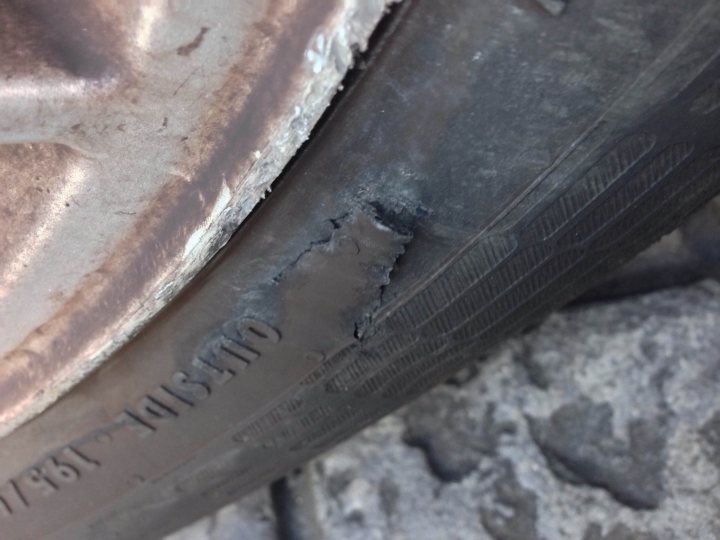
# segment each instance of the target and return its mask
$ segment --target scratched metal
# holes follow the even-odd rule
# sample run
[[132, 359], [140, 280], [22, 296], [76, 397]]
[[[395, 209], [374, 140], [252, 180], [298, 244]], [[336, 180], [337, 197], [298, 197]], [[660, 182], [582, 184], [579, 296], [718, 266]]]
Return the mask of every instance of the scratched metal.
[[261, 199], [329, 103], [352, 60], [353, 47], [363, 48], [389, 0], [122, 0], [28, 0], [0, 4], [0, 308], [0, 436], [41, 411], [134, 334], [198, 272]]

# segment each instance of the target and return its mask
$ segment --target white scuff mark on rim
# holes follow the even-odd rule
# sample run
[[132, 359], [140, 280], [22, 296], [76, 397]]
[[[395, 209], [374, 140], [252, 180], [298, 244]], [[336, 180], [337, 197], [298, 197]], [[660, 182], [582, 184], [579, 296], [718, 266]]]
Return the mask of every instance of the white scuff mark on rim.
[[201, 226], [194, 232], [189, 237], [185, 245], [182, 257], [186, 259], [192, 258], [194, 254], [199, 254], [203, 246], [213, 235], [212, 227], [219, 219], [221, 215], [226, 209], [232, 199], [232, 194], [226, 182], [223, 182], [221, 190], [210, 213]]
[[[229, 184], [243, 189], [231, 189], [224, 183], [223, 190], [228, 189], [231, 198], [219, 197], [210, 216], [187, 242], [181, 268], [156, 291], [155, 298], [163, 307], [176, 294], [229, 239], [232, 231], [240, 225], [255, 207], [272, 189], [272, 184], [309, 136], [312, 129], [330, 104], [348, 70], [352, 67], [355, 53], [366, 50], [370, 36], [390, 6], [403, 0], [343, 0], [323, 29], [312, 37], [305, 55], [308, 82], [287, 115], [277, 120], [267, 147], [255, 149], [250, 156], [250, 165], [241, 178], [232, 180]], [[122, 334], [113, 345], [113, 350], [128, 340], [130, 335]], [[152, 315], [140, 313], [144, 306], [132, 316], [145, 319]]]
[[[219, 249], [227, 243], [233, 231], [240, 225], [260, 201], [264, 200], [272, 189], [272, 185], [290, 160], [309, 136], [312, 129], [329, 105], [348, 70], [352, 67], [355, 52], [366, 50], [369, 38], [390, 5], [403, 0], [344, 0], [336, 9], [332, 20], [327, 23], [324, 32], [319, 32], [311, 38], [309, 47], [315, 55], [322, 53], [322, 58], [313, 57], [311, 62], [306, 50], [308, 81], [287, 115], [277, 121], [267, 147], [255, 149], [251, 154], [249, 167], [241, 177], [223, 184], [223, 194], [218, 198], [211, 214], [191, 236], [186, 244], [180, 267], [172, 276], [165, 275], [154, 296], [158, 309], [167, 304]], [[117, 335], [106, 355], [120, 347], [137, 332], [137, 327], [154, 314], [143, 304], [130, 317], [136, 321], [136, 327]], [[228, 186], [242, 186], [242, 189], [232, 189]], [[320, 66], [320, 72], [315, 71]]]

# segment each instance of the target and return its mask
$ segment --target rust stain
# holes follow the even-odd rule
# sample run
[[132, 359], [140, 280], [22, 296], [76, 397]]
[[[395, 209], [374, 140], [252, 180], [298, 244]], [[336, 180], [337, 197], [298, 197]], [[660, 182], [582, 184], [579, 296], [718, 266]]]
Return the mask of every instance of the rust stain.
[[188, 56], [196, 49], [200, 46], [204, 38], [205, 34], [209, 31], [209, 27], [202, 27], [196, 37], [190, 42], [182, 46], [178, 47], [176, 51], [177, 55], [182, 56]]
[[[194, 147], [188, 154], [183, 169], [192, 171], [192, 183], [180, 178], [165, 185], [157, 197], [138, 218], [133, 232], [115, 248], [115, 255], [87, 277], [75, 293], [50, 320], [27, 336], [19, 346], [0, 363], [0, 424], [28, 417], [24, 410], [32, 409], [35, 398], [51, 390], [52, 376], [61, 380], [68, 377], [88, 354], [87, 345], [106, 340], [117, 334], [132, 314], [127, 312], [127, 306], [137, 306], [151, 294], [164, 268], [174, 268], [190, 234], [203, 224], [212, 205], [230, 179], [241, 178], [249, 168], [253, 151], [273, 136], [268, 131], [268, 117], [291, 98], [304, 65], [304, 52], [309, 41], [332, 16], [338, 0], [303, 0], [278, 15], [278, 3], [268, 9], [265, 24], [256, 30], [263, 35], [269, 27], [280, 33], [274, 47], [268, 50], [247, 49], [223, 86], [213, 97], [214, 108], [206, 117], [205, 125], [196, 131]], [[238, 109], [238, 88], [247, 88], [248, 66], [255, 77], [249, 94], [242, 99], [243, 107]], [[203, 29], [192, 42], [178, 49], [178, 54], [188, 54], [199, 46], [207, 30]], [[236, 191], [239, 186], [234, 182], [229, 188]]]
[[59, 70], [71, 76], [87, 78], [99, 78], [118, 67], [118, 61], [124, 57], [121, 51], [124, 46], [124, 28], [128, 25], [127, 15], [130, 10], [122, 8], [112, 1], [76, 0], [39, 0], [31, 2], [4, 2], [0, 4], [0, 50], [3, 60], [2, 73], [6, 75], [11, 67], [13, 75], [22, 75], [36, 77], [54, 70]]
[[76, 157], [72, 151], [63, 145], [53, 144], [17, 144], [13, 145], [0, 145], [0, 220], [0, 268], [7, 264], [17, 248], [24, 245], [44, 216], [49, 213], [56, 192], [62, 189], [64, 182], [64, 173], [69, 162]]

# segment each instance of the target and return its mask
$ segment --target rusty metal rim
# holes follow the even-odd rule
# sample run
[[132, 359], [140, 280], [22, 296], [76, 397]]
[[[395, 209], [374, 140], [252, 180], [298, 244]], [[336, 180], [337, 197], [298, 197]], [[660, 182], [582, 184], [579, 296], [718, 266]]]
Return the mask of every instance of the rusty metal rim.
[[[206, 97], [198, 119], [179, 140], [183, 158], [169, 170], [155, 171], [161, 179], [147, 185], [146, 198], [133, 208], [132, 223], [108, 248], [99, 263], [87, 272], [52, 314], [4, 354], [0, 372], [0, 437], [44, 410], [135, 334], [204, 266], [269, 190], [272, 183], [306, 137], [330, 101], [352, 61], [354, 47], [362, 48], [387, 7], [387, 0], [307, 0], [296, 2], [264, 3], [264, 14], [252, 28], [253, 36], [218, 87]], [[63, 74], [70, 82], [57, 88], [80, 88], [81, 97], [92, 94], [97, 113], [111, 114], [112, 104], [121, 103], [119, 117], [138, 115], [147, 104], [139, 80], [148, 75], [134, 65], [141, 48], [137, 41], [124, 46], [123, 61], [105, 65], [99, 73]], [[59, 144], [67, 149], [81, 176], [101, 162], [120, 158], [123, 145], [93, 145], [93, 134], [83, 133], [83, 125], [74, 124], [51, 135], [42, 131], [17, 133], [17, 123], [0, 125], [0, 139], [6, 144]], [[65, 116], [72, 117], [83, 103], [72, 96], [50, 96]], [[194, 39], [173, 50], [177, 56], [186, 57], [200, 46], [210, 27], [202, 26]], [[16, 311], [23, 309], [21, 297], [6, 294]], [[59, 270], [51, 264], [37, 274], [42, 276]], [[181, 88], [187, 81], [170, 80], [167, 86]], [[24, 91], [42, 96], [40, 80], [38, 86]], [[32, 122], [43, 124], [43, 118], [35, 111]], [[82, 245], [72, 256], [82, 261]], [[48, 113], [44, 126], [57, 119]], [[72, 184], [73, 176], [66, 176], [63, 186]], [[100, 27], [108, 14], [99, 14]], [[137, 39], [137, 26], [130, 28]], [[161, 17], [152, 24], [162, 26]]]

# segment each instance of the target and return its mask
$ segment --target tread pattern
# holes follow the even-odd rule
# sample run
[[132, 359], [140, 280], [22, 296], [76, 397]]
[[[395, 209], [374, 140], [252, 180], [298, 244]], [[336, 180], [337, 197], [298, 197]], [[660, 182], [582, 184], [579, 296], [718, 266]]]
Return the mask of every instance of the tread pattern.
[[[516, 231], [483, 239], [466, 251], [453, 265], [388, 319], [375, 337], [362, 347], [350, 346], [318, 367], [302, 381], [305, 388], [322, 382], [328, 400], [339, 396], [345, 405], [339, 411], [333, 405], [308, 408], [296, 397], [252, 423], [244, 432], [243, 439], [263, 446], [295, 450], [323, 448], [356, 426], [374, 418], [373, 408], [359, 403], [367, 400], [400, 402], [420, 393], [462, 365], [472, 351], [478, 351], [519, 330], [580, 289], [587, 280], [606, 271], [618, 259], [609, 261], [603, 254], [621, 252], [630, 253], [668, 231], [682, 215], [703, 202], [720, 188], [720, 152], [712, 150], [693, 160], [693, 145], [681, 142], [659, 150], [635, 176], [624, 178], [640, 158], [633, 157], [620, 164], [621, 152], [612, 152], [606, 162], [614, 169], [625, 173], [601, 175], [597, 167], [586, 178], [591, 187], [581, 202], [576, 195], [585, 189], [583, 181], [572, 186], [554, 208], [575, 208], [564, 200], [583, 205], [587, 212], [562, 210], [551, 217], [542, 213], [536, 222], [523, 225], [540, 232], [543, 240], [536, 244], [520, 248]], [[647, 155], [647, 147], [637, 143], [652, 140], [646, 136], [623, 142], [637, 150], [625, 156]], [[602, 178], [603, 191], [598, 191], [598, 178]], [[611, 189], [621, 179], [626, 180], [616, 189]]]
[[[376, 403], [385, 402], [384, 410], [417, 395], [462, 365], [468, 357], [525, 327], [581, 290], [588, 283], [671, 229], [679, 219], [720, 190], [720, 150], [685, 141], [662, 141], [661, 134], [644, 131], [623, 138], [582, 175], [565, 183], [566, 188], [548, 203], [540, 198], [528, 213], [504, 231], [490, 233], [465, 249], [446, 269], [375, 328], [375, 334], [363, 342], [354, 344], [328, 359], [302, 380], [299, 394], [311, 397], [306, 402], [297, 398], [291, 411], [288, 402], [284, 402], [245, 429], [242, 439], [261, 446], [298, 450], [323, 448], [378, 416]], [[712, 108], [717, 85], [711, 85], [692, 105], [708, 113], [720, 108]], [[318, 385], [323, 388], [320, 400], [314, 388]]]
[[706, 88], [694, 102], [691, 107], [691, 112], [696, 114], [703, 115], [709, 114], [720, 108], [720, 80], [715, 80]]

